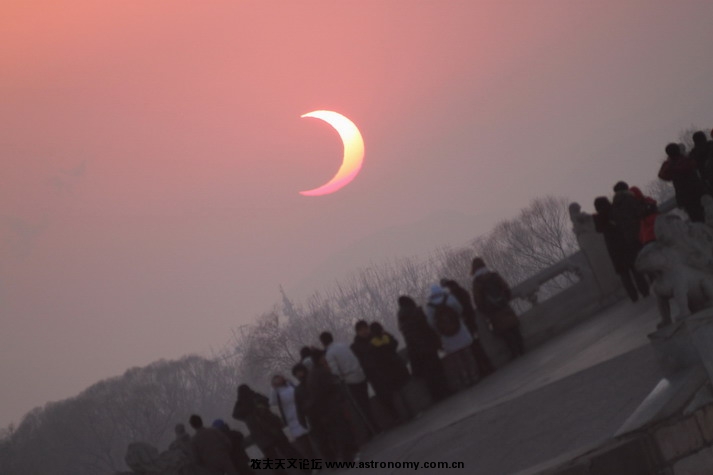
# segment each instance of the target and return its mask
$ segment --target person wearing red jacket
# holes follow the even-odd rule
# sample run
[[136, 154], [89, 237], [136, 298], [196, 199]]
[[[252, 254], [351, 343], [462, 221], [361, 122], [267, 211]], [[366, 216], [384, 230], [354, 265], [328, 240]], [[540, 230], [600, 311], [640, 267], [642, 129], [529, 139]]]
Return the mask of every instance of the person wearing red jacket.
[[655, 232], [655, 221], [658, 215], [657, 201], [649, 196], [645, 196], [641, 190], [637, 187], [633, 186], [628, 189], [641, 204], [642, 214], [639, 233], [639, 240], [642, 246], [656, 239]]

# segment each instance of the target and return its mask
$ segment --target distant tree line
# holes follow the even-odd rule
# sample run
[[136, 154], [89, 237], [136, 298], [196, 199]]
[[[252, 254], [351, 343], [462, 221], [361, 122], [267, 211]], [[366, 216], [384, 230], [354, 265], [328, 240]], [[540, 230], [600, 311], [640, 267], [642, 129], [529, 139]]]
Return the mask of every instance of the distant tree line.
[[198, 412], [216, 417], [225, 413], [225, 408], [232, 404], [237, 381], [231, 369], [218, 361], [194, 356], [187, 356], [175, 361], [159, 361], [142, 368], [131, 368], [121, 376], [100, 381], [76, 396], [62, 401], [49, 403], [26, 414], [19, 426], [7, 428], [0, 444], [0, 473], [8, 475], [84, 475], [113, 474], [125, 467], [124, 458], [128, 444], [134, 441], [144, 441], [164, 449], [172, 439], [173, 429], [177, 421], [186, 421], [191, 413]]

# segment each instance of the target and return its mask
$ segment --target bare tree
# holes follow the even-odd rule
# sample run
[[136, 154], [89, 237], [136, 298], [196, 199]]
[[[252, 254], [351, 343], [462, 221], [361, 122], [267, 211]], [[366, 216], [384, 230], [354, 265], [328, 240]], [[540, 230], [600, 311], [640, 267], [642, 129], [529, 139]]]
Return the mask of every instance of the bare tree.
[[[566, 258], [578, 249], [576, 238], [571, 230], [571, 225], [568, 210], [568, 199], [560, 197], [547, 196], [533, 200], [529, 206], [521, 211], [517, 218], [499, 223], [490, 234], [473, 242], [476, 252], [482, 256], [489, 266], [497, 269], [511, 283], [520, 282]], [[567, 285], [575, 279], [570, 276], [557, 285]]]

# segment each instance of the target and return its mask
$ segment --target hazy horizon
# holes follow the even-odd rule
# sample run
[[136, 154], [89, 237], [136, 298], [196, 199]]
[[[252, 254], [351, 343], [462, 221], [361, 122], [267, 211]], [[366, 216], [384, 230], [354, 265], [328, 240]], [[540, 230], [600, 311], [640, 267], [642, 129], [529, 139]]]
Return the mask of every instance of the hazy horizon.
[[[643, 186], [655, 179], [664, 146], [693, 124], [709, 127], [713, 124], [713, 98], [710, 93], [713, 3], [700, 1], [502, 2], [266, 2], [110, 2], [11, 1], [0, 8], [0, 60], [5, 67], [0, 85], [0, 151], [4, 159], [0, 197], [0, 372], [5, 380], [0, 398], [0, 427], [16, 422], [31, 408], [74, 395], [97, 381], [152, 362], [222, 347], [233, 328], [248, 323], [279, 300], [278, 286], [304, 293], [315, 273], [345, 274], [362, 254], [384, 255], [402, 238], [405, 248], [425, 252], [435, 243], [451, 243], [472, 230], [481, 232], [514, 215], [533, 198], [550, 194], [569, 198], [591, 211], [593, 197], [608, 193], [618, 179]], [[299, 116], [315, 109], [337, 110], [361, 129], [366, 151], [362, 170], [352, 183], [332, 195], [308, 198], [297, 193], [325, 183], [339, 168], [342, 144], [329, 125]], [[414, 237], [413, 228], [446, 211], [478, 221], [448, 229], [426, 229]]]

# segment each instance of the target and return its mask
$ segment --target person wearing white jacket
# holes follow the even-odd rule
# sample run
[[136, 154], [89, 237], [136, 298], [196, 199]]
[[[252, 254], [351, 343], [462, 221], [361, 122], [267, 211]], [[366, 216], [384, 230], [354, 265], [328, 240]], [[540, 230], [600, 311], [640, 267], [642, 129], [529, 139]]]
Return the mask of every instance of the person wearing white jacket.
[[[428, 323], [440, 334], [442, 348], [445, 353], [444, 364], [447, 368], [452, 368], [460, 387], [472, 386], [477, 380], [476, 364], [469, 346], [473, 343], [472, 337], [462, 318], [462, 307], [456, 298], [440, 285], [433, 284], [430, 289], [430, 293], [425, 310]], [[438, 332], [436, 324], [436, 308], [443, 303], [455, 311], [460, 317], [460, 326], [455, 334], [448, 336]]]
[[277, 407], [283, 421], [287, 426], [297, 448], [304, 458], [312, 459], [314, 457], [308, 429], [301, 424], [298, 417], [295, 395], [295, 386], [283, 376], [278, 374], [273, 376], [271, 383], [273, 390], [269, 399], [269, 404]]

